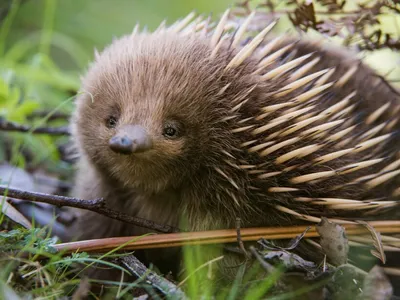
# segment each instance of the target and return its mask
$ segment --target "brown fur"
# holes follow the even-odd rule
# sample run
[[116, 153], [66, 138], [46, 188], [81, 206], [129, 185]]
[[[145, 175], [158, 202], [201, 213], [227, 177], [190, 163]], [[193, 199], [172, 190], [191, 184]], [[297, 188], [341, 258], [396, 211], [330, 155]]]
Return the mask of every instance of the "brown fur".
[[[339, 80], [347, 70], [356, 64], [360, 64], [355, 74], [341, 88], [333, 87], [324, 92], [321, 98], [304, 106], [315, 105], [314, 109], [254, 137], [251, 131], [280, 116], [285, 109], [276, 111], [260, 120], [254, 118], [262, 114], [261, 108], [270, 105], [284, 103], [307, 90], [307, 86], [281, 97], [275, 98], [270, 95], [286, 85], [287, 75], [260, 82], [260, 76], [253, 74], [261, 58], [255, 53], [234, 69], [224, 69], [240, 49], [229, 49], [229, 39], [213, 58], [208, 37], [198, 34], [183, 35], [165, 30], [150, 34], [145, 33], [124, 37], [113, 42], [92, 65], [83, 81], [83, 94], [78, 97], [73, 123], [73, 135], [81, 154], [74, 196], [85, 199], [105, 197], [110, 207], [125, 213], [178, 227], [183, 218], [188, 230], [203, 230], [234, 227], [236, 216], [243, 220], [242, 226], [250, 227], [305, 222], [278, 210], [276, 205], [281, 205], [306, 215], [358, 218], [364, 211], [331, 210], [326, 207], [293, 200], [295, 197], [398, 200], [400, 196], [393, 196], [393, 191], [400, 186], [400, 175], [372, 189], [366, 189], [364, 182], [346, 186], [350, 181], [361, 176], [374, 174], [399, 158], [400, 145], [397, 132], [399, 128], [399, 96], [368, 67], [362, 64], [350, 53], [308, 41], [298, 42], [290, 52], [296, 57], [316, 51], [307, 61], [320, 56], [320, 61], [308, 74], [330, 67], [338, 67], [327, 82]], [[358, 91], [347, 107], [354, 104], [354, 109], [347, 115], [344, 123], [329, 130], [327, 137], [357, 123], [357, 128], [336, 143], [332, 143], [302, 158], [295, 158], [281, 165], [273, 162], [281, 155], [304, 146], [323, 142], [323, 137], [318, 139], [304, 138], [295, 143], [265, 156], [259, 155], [262, 150], [250, 153], [246, 149], [264, 142], [270, 135], [299, 121], [310, 112], [320, 112], [340, 101], [354, 90]], [[83, 239], [144, 234], [147, 230], [109, 219], [85, 210], [73, 231], [75, 238]], [[152, 150], [127, 156], [111, 152], [107, 141], [118, 131], [118, 126], [138, 123], [146, 129], [153, 142]], [[388, 123], [376, 136], [394, 132], [391, 136], [374, 147], [317, 165], [313, 160], [322, 155], [357, 145], [362, 134], [384, 122]], [[294, 184], [289, 179], [300, 175], [337, 169], [346, 165], [375, 158], [384, 158], [381, 162], [348, 174], [334, 176], [318, 182]], [[176, 140], [167, 140], [162, 134], [163, 125], [171, 120], [182, 123], [183, 135]], [[374, 122], [366, 124], [367, 117], [388, 102], [391, 106]], [[307, 130], [324, 123], [323, 118], [280, 140], [297, 137]], [[287, 166], [296, 166], [292, 170], [261, 180], [257, 176], [264, 173], [281, 171]], [[111, 114], [119, 119], [116, 129], [106, 128], [105, 121]], [[271, 192], [272, 187], [297, 187], [300, 191], [279, 193]], [[282, 64], [286, 59], [282, 56], [263, 70], [263, 74]], [[256, 126], [238, 133], [230, 130], [248, 125]], [[246, 98], [250, 99], [232, 114], [231, 109]], [[157, 251], [152, 260], [164, 260]], [[249, 169], [236, 166], [250, 165], [257, 166]], [[251, 146], [241, 145], [255, 139]], [[229, 82], [229, 86], [223, 93], [219, 93]], [[234, 114], [236, 118], [221, 121]], [[333, 186], [340, 186], [335, 191], [329, 191]], [[279, 48], [293, 40], [287, 39]]]

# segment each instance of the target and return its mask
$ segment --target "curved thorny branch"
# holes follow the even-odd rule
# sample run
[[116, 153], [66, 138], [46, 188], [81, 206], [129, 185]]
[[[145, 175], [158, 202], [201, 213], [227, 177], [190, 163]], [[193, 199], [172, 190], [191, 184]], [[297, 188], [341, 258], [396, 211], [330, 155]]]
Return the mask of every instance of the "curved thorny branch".
[[[257, 9], [260, 13], [260, 17], [269, 18], [286, 15], [293, 26], [301, 31], [307, 31], [312, 29], [328, 36], [338, 36], [342, 38], [345, 46], [354, 45], [360, 50], [372, 51], [385, 48], [393, 50], [400, 50], [400, 28], [395, 34], [392, 32], [386, 32], [381, 25], [381, 17], [390, 14], [400, 14], [400, 2], [392, 0], [377, 0], [354, 3], [353, 1], [339, 0], [315, 0], [311, 1], [293, 0], [278, 1], [270, 0], [265, 0], [257, 5]], [[245, 0], [236, 4], [237, 8], [235, 12], [238, 15], [248, 14], [252, 9], [251, 5], [255, 1], [249, 0]], [[400, 27], [395, 23], [392, 28]]]

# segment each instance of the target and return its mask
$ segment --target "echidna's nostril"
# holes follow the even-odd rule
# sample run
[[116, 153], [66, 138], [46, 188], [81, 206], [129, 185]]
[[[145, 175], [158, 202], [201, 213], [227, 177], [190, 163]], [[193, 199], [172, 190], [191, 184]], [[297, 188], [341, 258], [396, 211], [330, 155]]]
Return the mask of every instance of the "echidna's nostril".
[[124, 154], [129, 154], [133, 153], [133, 141], [129, 138], [125, 136], [115, 136], [111, 138], [109, 142], [110, 149], [117, 153]]
[[133, 141], [125, 137], [122, 137], [120, 141], [121, 145], [121, 146], [125, 146], [130, 147], [132, 145]]
[[117, 153], [124, 154], [128, 154], [144, 152], [152, 148], [152, 141], [150, 137], [144, 128], [138, 125], [126, 125], [120, 127], [118, 133], [109, 140], [109, 145], [110, 149]]

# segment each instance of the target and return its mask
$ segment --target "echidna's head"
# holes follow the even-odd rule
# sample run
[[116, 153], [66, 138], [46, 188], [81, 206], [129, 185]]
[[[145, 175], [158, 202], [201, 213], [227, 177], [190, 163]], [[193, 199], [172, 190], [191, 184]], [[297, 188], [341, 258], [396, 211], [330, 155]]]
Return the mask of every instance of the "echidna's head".
[[209, 166], [217, 164], [224, 155], [220, 152], [230, 146], [232, 137], [223, 118], [229, 117], [229, 110], [233, 100], [226, 93], [228, 82], [231, 96], [237, 96], [251, 85], [243, 74], [240, 81], [223, 71], [229, 58], [227, 54], [213, 55], [208, 43], [199, 38], [182, 36], [166, 32], [162, 34], [142, 34], [131, 37], [124, 37], [114, 43], [99, 55], [84, 79], [82, 95], [78, 99], [75, 117], [74, 133], [81, 150], [100, 170], [117, 179], [127, 186], [135, 186], [152, 191], [157, 191], [169, 187], [176, 187], [194, 176], [207, 176]]

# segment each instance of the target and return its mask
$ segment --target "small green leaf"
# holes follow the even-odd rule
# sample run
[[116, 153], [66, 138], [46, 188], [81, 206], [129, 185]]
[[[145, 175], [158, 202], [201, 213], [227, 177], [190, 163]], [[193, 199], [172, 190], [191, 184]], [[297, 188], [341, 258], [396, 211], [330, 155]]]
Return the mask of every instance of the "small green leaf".
[[26, 122], [26, 117], [38, 108], [40, 105], [39, 103], [33, 100], [29, 100], [25, 101], [16, 107], [13, 111], [10, 111], [7, 117], [8, 120], [11, 121], [23, 123]]
[[6, 105], [5, 107], [7, 111], [6, 114], [6, 118], [8, 118], [8, 114], [16, 109], [17, 106], [20, 99], [21, 91], [17, 88], [13, 87], [15, 88], [9, 89], [9, 91], [6, 101]]
[[8, 85], [5, 81], [0, 78], [0, 104], [5, 104], [5, 103], [8, 98], [9, 93], [9, 89]]

